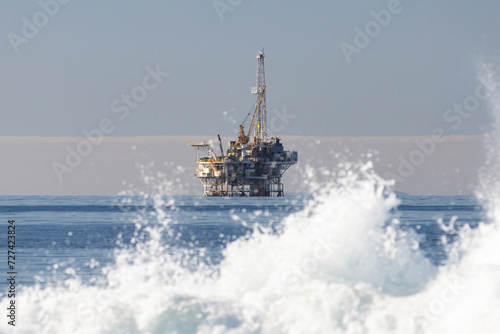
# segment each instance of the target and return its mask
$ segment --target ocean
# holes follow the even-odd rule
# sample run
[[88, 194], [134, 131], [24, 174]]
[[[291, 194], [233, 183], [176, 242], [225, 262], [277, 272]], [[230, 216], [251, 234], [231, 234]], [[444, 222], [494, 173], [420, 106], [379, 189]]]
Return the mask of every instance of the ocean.
[[[500, 329], [500, 274], [498, 247], [500, 237], [494, 207], [484, 196], [413, 196], [392, 191], [389, 183], [362, 168], [358, 173], [347, 173], [326, 185], [312, 187], [309, 194], [289, 194], [280, 198], [204, 198], [200, 196], [171, 196], [164, 194], [137, 196], [74, 196], [68, 197], [0, 196], [0, 210], [3, 220], [0, 230], [4, 257], [0, 298], [3, 312], [0, 333], [323, 333], [498, 333]], [[8, 236], [15, 234], [15, 258], [13, 270], [7, 267]], [[15, 300], [15, 327], [10, 324], [8, 305]], [[12, 274], [15, 278], [15, 296], [8, 297]]]

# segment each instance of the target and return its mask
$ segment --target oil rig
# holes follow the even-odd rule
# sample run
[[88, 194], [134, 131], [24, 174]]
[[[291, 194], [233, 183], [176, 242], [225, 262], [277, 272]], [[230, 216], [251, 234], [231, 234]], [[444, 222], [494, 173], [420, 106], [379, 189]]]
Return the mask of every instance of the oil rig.
[[237, 140], [229, 142], [229, 146], [224, 154], [221, 138], [218, 134], [219, 146], [221, 155], [217, 155], [215, 151], [209, 142], [189, 142], [188, 145], [192, 146], [197, 152], [196, 164], [198, 163], [195, 176], [200, 179], [203, 185], [203, 196], [284, 196], [284, 191], [281, 179], [283, 175], [290, 166], [297, 163], [299, 154], [295, 151], [285, 151], [279, 137], [267, 138], [266, 86], [265, 81], [264, 58], [264, 50], [257, 53], [257, 74], [256, 87], [252, 87], [251, 93], [256, 95], [255, 109], [247, 133], [245, 133], [244, 125], [251, 113], [250, 111], [240, 126]]

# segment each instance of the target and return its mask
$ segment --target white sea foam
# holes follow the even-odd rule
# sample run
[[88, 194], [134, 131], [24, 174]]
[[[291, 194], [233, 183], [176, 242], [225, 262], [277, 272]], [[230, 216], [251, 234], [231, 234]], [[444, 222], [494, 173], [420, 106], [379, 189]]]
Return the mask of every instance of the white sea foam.
[[398, 232], [388, 213], [398, 202], [394, 194], [387, 191], [387, 183], [368, 171], [360, 175], [349, 172], [337, 179], [336, 184], [317, 196], [303, 211], [290, 215], [283, 223], [283, 231], [277, 235], [262, 229], [256, 229], [251, 237], [238, 240], [228, 245], [222, 263], [216, 268], [200, 265], [195, 271], [185, 269], [182, 254], [167, 252], [161, 241], [161, 231], [168, 227], [169, 221], [157, 204], [159, 223], [142, 227], [151, 235], [148, 241], [137, 242], [135, 248], [120, 250], [116, 256], [116, 265], [107, 269], [105, 282], [96, 286], [85, 286], [78, 277], [66, 280], [60, 287], [28, 288], [18, 297], [23, 312], [18, 331], [22, 333], [299, 333], [346, 333], [402, 331], [406, 329], [428, 283], [434, 279], [436, 270], [418, 250], [413, 250], [414, 236]]
[[[195, 270], [185, 270], [184, 255], [167, 251], [160, 241], [162, 229], [168, 229], [169, 219], [161, 211], [159, 224], [142, 224], [152, 238], [137, 242], [135, 247], [117, 252], [115, 266], [107, 268], [105, 282], [96, 286], [83, 285], [78, 277], [71, 278], [58, 287], [34, 287], [25, 289], [18, 300], [22, 310], [17, 331], [23, 333], [471, 333], [494, 333], [499, 328], [500, 272], [498, 249], [500, 234], [496, 224], [482, 226], [474, 231], [464, 231], [455, 262], [439, 269], [431, 265], [415, 245], [417, 239], [413, 234], [400, 232], [389, 211], [399, 203], [395, 195], [387, 190], [387, 183], [370, 172], [348, 173], [311, 201], [303, 211], [290, 215], [283, 223], [283, 231], [277, 235], [258, 228], [249, 238], [243, 238], [229, 244], [224, 253], [224, 259], [218, 267], [200, 266]], [[3, 322], [1, 332], [10, 333]]]

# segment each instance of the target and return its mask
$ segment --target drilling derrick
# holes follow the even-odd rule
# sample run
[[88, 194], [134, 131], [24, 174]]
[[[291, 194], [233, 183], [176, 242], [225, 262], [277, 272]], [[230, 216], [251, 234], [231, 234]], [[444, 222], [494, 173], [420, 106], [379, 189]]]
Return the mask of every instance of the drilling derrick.
[[256, 96], [255, 109], [247, 133], [245, 133], [244, 124], [250, 114], [250, 112], [239, 127], [238, 139], [230, 142], [225, 155], [219, 135], [219, 141], [221, 156], [217, 156], [210, 143], [206, 142], [190, 142], [189, 145], [196, 149], [197, 153], [196, 161], [198, 165], [195, 176], [201, 180], [204, 189], [203, 196], [283, 196], [284, 192], [281, 177], [290, 166], [297, 163], [299, 154], [295, 151], [285, 151], [279, 137], [267, 138], [266, 92], [264, 58], [264, 50], [257, 53], [257, 72], [256, 87], [252, 87], [251, 92]]
[[249, 134], [250, 138], [255, 137], [257, 141], [261, 142], [267, 140], [267, 125], [266, 102], [266, 95], [264, 59], [264, 51], [259, 51], [257, 55], [257, 70], [256, 87], [252, 87], [251, 91], [256, 97], [256, 106], [253, 118], [249, 128]]

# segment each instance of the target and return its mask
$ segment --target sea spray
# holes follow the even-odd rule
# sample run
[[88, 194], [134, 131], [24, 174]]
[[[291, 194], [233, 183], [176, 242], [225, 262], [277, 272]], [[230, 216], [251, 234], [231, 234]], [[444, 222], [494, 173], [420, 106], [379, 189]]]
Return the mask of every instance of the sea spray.
[[480, 183], [478, 187], [477, 196], [487, 210], [487, 222], [480, 223], [478, 228], [473, 230], [466, 226], [460, 231], [460, 238], [450, 249], [448, 264], [440, 268], [438, 276], [418, 297], [423, 305], [417, 315], [413, 315], [409, 320], [411, 333], [498, 333], [500, 329], [500, 280], [500, 184], [500, 143], [498, 139], [498, 131], [500, 123], [500, 88], [497, 84], [499, 75], [490, 64], [481, 64], [480, 81], [488, 88], [490, 107], [496, 122], [495, 127], [497, 132], [487, 136], [488, 157], [480, 173]]
[[338, 332], [353, 333], [366, 331], [365, 320], [370, 313], [370, 309], [386, 296], [403, 296], [419, 291], [434, 274], [435, 269], [422, 254], [412, 249], [413, 236], [397, 231], [392, 224], [389, 212], [398, 202], [393, 193], [387, 191], [386, 183], [372, 173], [362, 173], [365, 179], [360, 179], [356, 173], [346, 173], [345, 177], [336, 179], [336, 185], [315, 198], [307, 209], [285, 219], [283, 233], [279, 235], [261, 234], [247, 240], [236, 241], [227, 247], [216, 286], [220, 285], [221, 294], [225, 292], [243, 303], [246, 309], [253, 310], [258, 314], [260, 333], [315, 333]]

